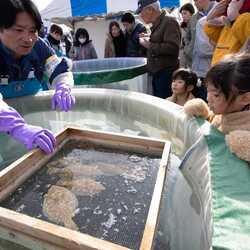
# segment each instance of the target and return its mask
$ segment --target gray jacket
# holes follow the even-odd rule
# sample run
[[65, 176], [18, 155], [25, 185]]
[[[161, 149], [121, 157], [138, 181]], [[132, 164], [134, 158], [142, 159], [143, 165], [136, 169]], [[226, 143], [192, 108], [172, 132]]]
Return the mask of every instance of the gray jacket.
[[197, 75], [198, 77], [203, 78], [204, 78], [211, 65], [211, 62], [215, 46], [210, 43], [209, 39], [205, 33], [204, 28], [204, 26], [206, 22], [206, 17], [202, 17], [198, 22], [196, 28], [197, 35], [196, 36], [193, 52], [192, 69]]
[[204, 11], [199, 11], [191, 17], [191, 18], [188, 24], [187, 31], [185, 39], [184, 54], [184, 55], [186, 58], [187, 65], [191, 68], [192, 64], [193, 50], [195, 41], [196, 31], [196, 27], [198, 20], [204, 16], [207, 16], [208, 12], [212, 9], [214, 2], [210, 2], [208, 10]]
[[91, 59], [95, 59], [97, 58], [97, 54], [95, 49], [92, 43], [93, 42], [90, 42], [84, 45], [79, 47], [75, 46], [70, 50], [69, 55], [72, 60], [82, 60]]
[[187, 29], [187, 27], [183, 28], [181, 28], [181, 44], [179, 54], [179, 61], [180, 67], [182, 67], [187, 68], [188, 66], [187, 62], [186, 57], [184, 54], [184, 49], [186, 37]]

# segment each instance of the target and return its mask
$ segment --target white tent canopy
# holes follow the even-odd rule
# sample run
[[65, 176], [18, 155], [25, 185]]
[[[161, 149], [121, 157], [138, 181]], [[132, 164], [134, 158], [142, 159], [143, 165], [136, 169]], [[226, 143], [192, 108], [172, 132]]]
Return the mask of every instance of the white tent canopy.
[[[115, 13], [121, 11], [135, 11], [137, 7], [138, 0], [127, 0], [123, 1], [119, 0], [32, 0], [36, 4], [44, 19], [48, 19], [56, 17], [84, 16], [100, 14]], [[164, 7], [170, 7], [179, 6], [179, 0], [160, 0], [161, 6]]]

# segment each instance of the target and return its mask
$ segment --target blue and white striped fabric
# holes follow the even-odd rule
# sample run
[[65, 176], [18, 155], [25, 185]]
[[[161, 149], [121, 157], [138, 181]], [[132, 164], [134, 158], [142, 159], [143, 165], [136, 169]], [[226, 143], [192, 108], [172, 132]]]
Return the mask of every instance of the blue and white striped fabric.
[[[136, 10], [138, 0], [125, 0], [127, 1], [121, 0], [42, 0], [44, 1], [38, 0], [33, 0], [38, 7], [41, 13], [44, 18], [61, 17], [77, 16], [81, 16], [101, 14], [105, 14], [113, 12], [113, 13], [121, 11], [133, 10], [132, 11]], [[161, 6], [164, 7], [172, 7], [179, 6], [179, 0], [160, 0]]]

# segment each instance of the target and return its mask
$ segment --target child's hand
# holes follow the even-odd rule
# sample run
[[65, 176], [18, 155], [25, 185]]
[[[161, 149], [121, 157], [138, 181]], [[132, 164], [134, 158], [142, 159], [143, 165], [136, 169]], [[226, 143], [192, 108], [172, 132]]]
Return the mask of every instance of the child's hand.
[[221, 1], [213, 7], [211, 11], [208, 13], [207, 18], [208, 23], [215, 18], [222, 16], [226, 14], [227, 7], [230, 1], [231, 0], [223, 0]]

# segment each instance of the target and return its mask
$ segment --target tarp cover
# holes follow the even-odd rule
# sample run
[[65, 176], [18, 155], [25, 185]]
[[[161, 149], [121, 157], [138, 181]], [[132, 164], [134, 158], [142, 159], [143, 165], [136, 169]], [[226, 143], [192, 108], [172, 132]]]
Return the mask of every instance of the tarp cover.
[[[113, 13], [121, 11], [129, 11], [127, 10], [135, 11], [137, 7], [137, 0], [125, 0], [127, 1], [111, 0], [63, 0], [32, 0], [37, 6], [41, 13], [43, 18], [47, 19], [55, 17], [61, 17], [82, 16], [102, 14]], [[180, 5], [178, 0], [160, 0], [161, 6], [164, 7], [175, 7]]]

